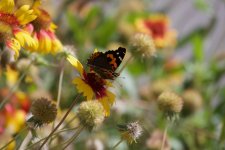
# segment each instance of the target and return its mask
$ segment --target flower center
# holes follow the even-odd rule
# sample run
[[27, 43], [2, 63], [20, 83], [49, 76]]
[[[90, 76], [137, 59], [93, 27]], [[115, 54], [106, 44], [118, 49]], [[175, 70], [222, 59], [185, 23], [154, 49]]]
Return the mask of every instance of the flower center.
[[144, 23], [147, 28], [151, 31], [153, 38], [162, 37], [164, 37], [166, 31], [166, 27], [164, 22], [162, 21], [148, 21], [150, 20], [144, 22]]
[[48, 29], [50, 25], [51, 21], [51, 18], [49, 14], [45, 10], [41, 9], [37, 10], [38, 12], [38, 16], [33, 22], [32, 20], [33, 27], [34, 25], [34, 30], [36, 31], [40, 31], [42, 29]]
[[91, 72], [93, 73], [90, 73], [84, 74], [84, 80], [92, 89], [95, 92], [96, 98], [100, 98], [106, 96], [106, 81], [100, 77], [95, 73]]
[[0, 22], [2, 22], [9, 25], [14, 26], [20, 25], [19, 24], [19, 23], [17, 19], [13, 14], [3, 13], [0, 12]]

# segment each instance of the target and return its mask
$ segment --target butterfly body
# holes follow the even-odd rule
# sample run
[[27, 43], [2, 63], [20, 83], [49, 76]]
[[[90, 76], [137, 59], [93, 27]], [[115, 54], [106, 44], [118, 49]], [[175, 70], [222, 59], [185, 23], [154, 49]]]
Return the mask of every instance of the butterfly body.
[[113, 80], [115, 78], [119, 76], [119, 75], [120, 74], [115, 72], [117, 68], [118, 68], [122, 61], [125, 55], [127, 49], [120, 47], [116, 50], [109, 50], [106, 52], [105, 53], [101, 52], [97, 52], [93, 53], [89, 59], [88, 60], [88, 64], [90, 67], [92, 69], [97, 73], [103, 78], [105, 79], [109, 79]]

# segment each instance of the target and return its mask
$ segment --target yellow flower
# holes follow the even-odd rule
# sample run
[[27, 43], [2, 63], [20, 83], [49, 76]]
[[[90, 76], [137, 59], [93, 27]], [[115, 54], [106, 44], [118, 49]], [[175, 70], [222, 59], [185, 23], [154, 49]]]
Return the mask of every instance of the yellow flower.
[[15, 57], [16, 59], [19, 55], [19, 51], [22, 45], [23, 48], [25, 44], [38, 47], [37, 46], [33, 41], [29, 33], [21, 29], [21, 27], [32, 21], [37, 17], [33, 14], [33, 10], [27, 5], [22, 6], [18, 9], [16, 9], [14, 2], [15, 1], [9, 0], [1, 0], [0, 3], [0, 42], [4, 43], [7, 46], [11, 49], [15, 51]]
[[160, 14], [155, 14], [157, 15], [152, 15], [147, 18], [140, 18], [135, 21], [135, 25], [137, 29], [138, 32], [141, 32], [149, 34], [154, 40], [155, 44], [157, 48], [166, 48], [175, 46], [176, 42], [176, 36], [177, 34], [175, 30], [170, 28], [169, 25], [170, 25], [170, 21], [168, 17], [164, 15]]
[[110, 82], [106, 80], [101, 78], [100, 76], [93, 72], [88, 72], [88, 73], [84, 70], [83, 66], [76, 58], [71, 55], [68, 55], [67, 59], [75, 68], [78, 71], [79, 75], [79, 76], [74, 79], [73, 82], [76, 85], [78, 92], [83, 94], [87, 99], [87, 100], [91, 100], [96, 99], [102, 104], [105, 111], [105, 115], [108, 116], [110, 115], [110, 109], [115, 100], [115, 95], [107, 89], [111, 86], [112, 86]]

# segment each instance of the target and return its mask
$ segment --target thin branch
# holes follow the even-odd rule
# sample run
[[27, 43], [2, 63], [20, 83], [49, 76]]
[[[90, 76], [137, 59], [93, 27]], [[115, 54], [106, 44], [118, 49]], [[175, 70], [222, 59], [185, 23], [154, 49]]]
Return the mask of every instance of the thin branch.
[[58, 124], [45, 140], [41, 145], [39, 149], [40, 150], [41, 150], [44, 145], [46, 144], [49, 139], [54, 133], [61, 125], [69, 114], [72, 109], [76, 103], [76, 101], [81, 95], [82, 94], [78, 94], [73, 102], [70, 106], [66, 113]]

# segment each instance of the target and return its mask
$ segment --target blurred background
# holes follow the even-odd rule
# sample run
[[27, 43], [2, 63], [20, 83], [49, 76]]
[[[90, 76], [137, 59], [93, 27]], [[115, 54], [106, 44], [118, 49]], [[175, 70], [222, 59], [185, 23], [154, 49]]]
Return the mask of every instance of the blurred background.
[[[127, 64], [120, 76], [114, 83], [116, 96], [116, 102], [112, 108], [110, 117], [106, 118], [104, 124], [90, 132], [83, 132], [78, 139], [70, 148], [94, 150], [110, 149], [120, 138], [120, 134], [117, 128], [117, 124], [121, 124], [138, 121], [143, 129], [143, 133], [136, 143], [130, 145], [125, 142], [119, 145], [118, 149], [124, 150], [128, 149], [133, 150], [160, 149], [167, 120], [165, 116], [157, 106], [156, 100], [163, 91], [173, 91], [183, 98], [183, 107], [179, 119], [169, 126], [164, 150], [213, 149], [221, 149], [225, 148], [225, 67], [225, 0], [219, 0], [57, 0], [44, 0], [41, 5], [51, 15], [53, 22], [57, 25], [56, 34], [66, 50], [73, 52], [84, 65], [95, 48], [103, 52], [110, 49], [116, 49], [120, 46], [127, 48], [127, 53], [123, 64]], [[65, 67], [62, 88], [61, 109], [66, 110], [73, 100], [76, 94], [76, 88], [71, 82], [76, 74], [69, 63], [61, 59], [60, 54], [55, 56], [45, 55], [39, 55], [40, 63], [32, 66], [29, 72], [19, 86], [4, 109], [0, 111], [0, 141], [17, 133], [22, 127], [32, 101], [41, 95], [56, 100], [58, 87], [58, 82], [61, 69]], [[20, 68], [29, 61], [26, 54], [22, 54], [17, 61], [11, 63], [12, 68], [3, 73], [0, 80], [0, 99], [4, 97], [23, 72]], [[149, 35], [154, 43], [153, 47], [141, 51], [137, 53], [132, 47], [136, 41], [131, 40], [138, 33], [143, 33]], [[12, 119], [12, 115], [17, 115], [21, 123]], [[151, 53], [150, 57], [145, 57], [146, 53]], [[65, 138], [68, 136], [63, 134], [61, 138]], [[21, 1], [26, 4], [26, 0]]]

